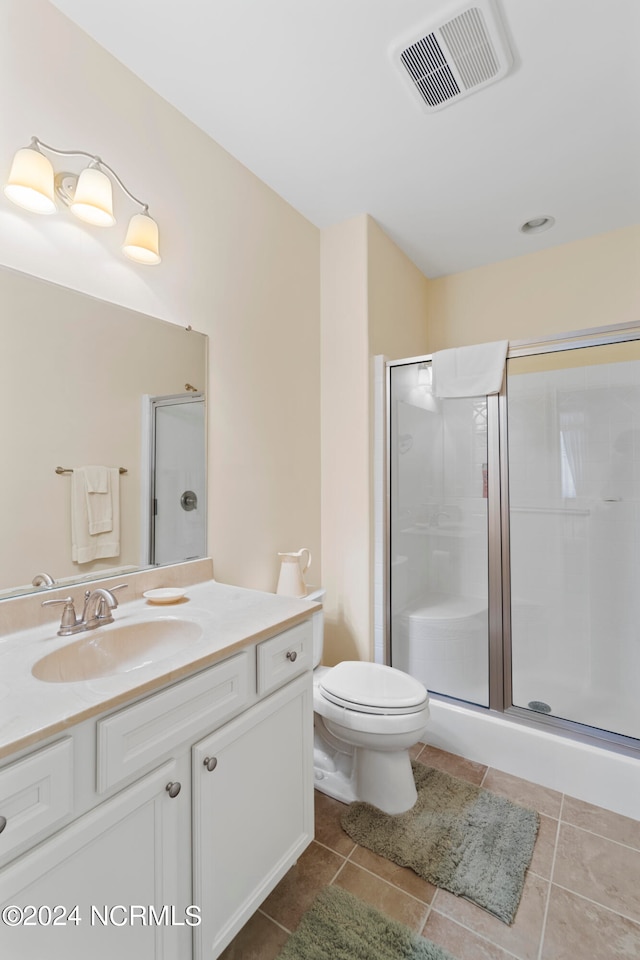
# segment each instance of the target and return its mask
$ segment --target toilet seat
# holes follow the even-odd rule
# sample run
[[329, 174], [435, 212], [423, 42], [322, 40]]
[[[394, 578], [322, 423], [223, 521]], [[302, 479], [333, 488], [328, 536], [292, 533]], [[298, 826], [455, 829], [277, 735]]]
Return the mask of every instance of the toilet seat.
[[425, 728], [429, 715], [429, 705], [427, 697], [419, 711], [410, 713], [380, 714], [368, 713], [353, 704], [345, 706], [334, 703], [326, 697], [318, 684], [314, 684], [313, 705], [314, 711], [332, 730], [336, 724], [345, 731], [353, 731], [358, 737], [362, 734], [379, 736], [380, 741], [391, 742], [396, 736], [415, 735], [416, 740]]
[[322, 696], [332, 703], [345, 709], [361, 713], [387, 716], [396, 715], [408, 715], [421, 712], [428, 701], [423, 684], [412, 677], [394, 668], [379, 664], [360, 661], [344, 661], [332, 668], [320, 679], [319, 686]]

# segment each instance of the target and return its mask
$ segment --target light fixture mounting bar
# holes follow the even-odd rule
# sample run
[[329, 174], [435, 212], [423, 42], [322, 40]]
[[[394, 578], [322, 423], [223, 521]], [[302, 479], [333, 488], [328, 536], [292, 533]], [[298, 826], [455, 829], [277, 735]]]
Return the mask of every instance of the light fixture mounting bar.
[[45, 143], [34, 135], [31, 139], [32, 145], [39, 149], [42, 148], [50, 152], [60, 156], [73, 156], [86, 157], [99, 167], [103, 168], [109, 172], [123, 191], [131, 200], [142, 208], [145, 215], [148, 211], [149, 205], [133, 195], [110, 165], [106, 163], [98, 156], [85, 151], [77, 150], [61, 150]]

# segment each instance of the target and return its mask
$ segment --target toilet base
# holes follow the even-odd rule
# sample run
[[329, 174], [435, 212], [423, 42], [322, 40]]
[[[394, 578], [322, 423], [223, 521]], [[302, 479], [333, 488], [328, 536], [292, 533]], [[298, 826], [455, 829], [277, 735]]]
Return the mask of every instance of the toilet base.
[[346, 804], [356, 801], [367, 802], [389, 814], [398, 814], [408, 811], [416, 802], [417, 794], [408, 750], [387, 751], [383, 752], [361, 747], [350, 748], [329, 735], [331, 742], [326, 741], [326, 727], [323, 736], [317, 731], [317, 718], [314, 742], [314, 785], [316, 789]]
[[352, 779], [353, 771], [353, 756], [346, 744], [342, 744], [338, 747], [330, 745], [321, 738], [316, 729], [314, 736], [314, 784], [315, 788], [341, 802], [347, 804], [354, 802], [357, 798]]

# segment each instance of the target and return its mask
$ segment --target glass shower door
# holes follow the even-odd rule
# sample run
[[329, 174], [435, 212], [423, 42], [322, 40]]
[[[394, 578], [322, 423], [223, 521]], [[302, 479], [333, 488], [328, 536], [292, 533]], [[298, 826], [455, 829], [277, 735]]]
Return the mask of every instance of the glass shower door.
[[432, 395], [430, 361], [404, 363], [390, 366], [390, 546], [391, 612], [390, 639], [392, 664], [422, 681], [430, 691], [485, 706], [489, 703], [488, 661], [487, 454], [487, 397], [441, 400]]
[[507, 396], [511, 581], [512, 701], [517, 706], [640, 739], [640, 709], [637, 690], [640, 664], [640, 345], [634, 341], [510, 359], [507, 365]]

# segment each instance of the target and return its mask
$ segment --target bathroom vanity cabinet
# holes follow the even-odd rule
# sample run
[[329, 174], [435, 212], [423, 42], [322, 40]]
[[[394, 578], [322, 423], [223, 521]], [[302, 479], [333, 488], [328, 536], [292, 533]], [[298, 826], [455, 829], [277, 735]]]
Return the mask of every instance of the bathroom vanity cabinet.
[[112, 960], [119, 955], [144, 960], [214, 960], [311, 841], [313, 836], [312, 629], [310, 618], [274, 636], [248, 646], [217, 663], [124, 706], [77, 724], [43, 745], [6, 760], [0, 768], [0, 817], [7, 817], [0, 838], [0, 909], [16, 906], [0, 920], [0, 957]]

